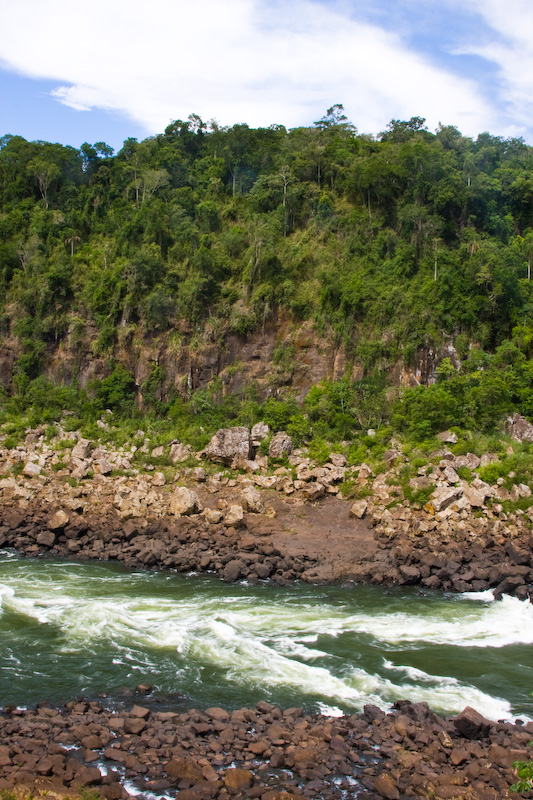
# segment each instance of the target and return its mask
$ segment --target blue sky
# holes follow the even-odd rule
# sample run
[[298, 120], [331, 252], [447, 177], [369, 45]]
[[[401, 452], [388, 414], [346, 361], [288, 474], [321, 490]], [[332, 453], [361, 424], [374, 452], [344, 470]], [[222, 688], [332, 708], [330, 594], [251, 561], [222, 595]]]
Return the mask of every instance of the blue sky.
[[533, 145], [533, 3], [529, 0], [442, 0], [438, 4], [422, 0], [268, 0], [154, 0], [94, 0], [89, 7], [66, 0], [18, 0], [0, 7], [0, 132], [78, 146], [83, 142], [105, 141], [118, 150], [127, 136], [142, 138], [160, 132], [173, 120], [196, 112], [206, 121], [214, 118], [223, 126], [245, 121], [252, 126], [280, 123], [290, 127], [310, 124], [335, 103], [343, 103], [348, 117], [362, 133], [378, 134], [392, 118], [426, 117], [429, 130], [451, 123], [469, 137], [486, 130], [497, 136], [520, 136]]

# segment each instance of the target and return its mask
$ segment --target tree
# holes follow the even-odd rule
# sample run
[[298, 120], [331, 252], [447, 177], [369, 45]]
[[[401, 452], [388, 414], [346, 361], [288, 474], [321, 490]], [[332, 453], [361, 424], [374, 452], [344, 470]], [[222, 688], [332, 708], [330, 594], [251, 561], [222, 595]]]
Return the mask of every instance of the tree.
[[49, 206], [48, 199], [48, 190], [51, 184], [60, 177], [61, 171], [57, 164], [40, 157], [31, 160], [28, 165], [28, 169], [33, 176], [37, 179], [39, 189], [41, 196], [45, 203], [45, 207], [48, 211]]
[[531, 281], [531, 265], [533, 257], [533, 230], [529, 230], [525, 232], [524, 236], [517, 235], [513, 241], [513, 245], [517, 248], [521, 256], [525, 258], [527, 265], [527, 280]]

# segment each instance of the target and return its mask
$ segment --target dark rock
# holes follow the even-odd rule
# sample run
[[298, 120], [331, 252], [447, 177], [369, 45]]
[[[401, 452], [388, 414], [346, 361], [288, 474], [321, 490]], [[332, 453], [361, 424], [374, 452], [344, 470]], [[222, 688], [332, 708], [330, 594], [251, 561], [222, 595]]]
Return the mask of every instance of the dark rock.
[[467, 706], [454, 720], [454, 725], [457, 731], [466, 738], [473, 739], [483, 739], [487, 737], [491, 730], [493, 723], [485, 718], [472, 708]]

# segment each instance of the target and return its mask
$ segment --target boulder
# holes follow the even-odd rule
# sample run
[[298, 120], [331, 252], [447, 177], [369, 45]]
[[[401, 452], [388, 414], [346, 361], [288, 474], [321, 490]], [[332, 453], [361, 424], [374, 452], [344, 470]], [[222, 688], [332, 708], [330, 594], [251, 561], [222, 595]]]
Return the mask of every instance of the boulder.
[[170, 462], [174, 465], [186, 461], [192, 454], [192, 448], [188, 445], [184, 445], [180, 443], [173, 443], [170, 448], [170, 452], [168, 457]]
[[203, 780], [203, 775], [201, 767], [195, 759], [186, 757], [176, 757], [169, 762], [166, 767], [167, 776], [172, 780], [176, 782], [183, 780], [187, 780], [193, 783]]
[[329, 460], [335, 467], [342, 468], [346, 466], [347, 461], [346, 457], [342, 454], [338, 453], [330, 453]]
[[262, 422], [258, 422], [252, 427], [251, 432], [251, 439], [253, 447], [257, 447], [261, 444], [262, 440], [266, 438], [269, 432], [269, 427], [266, 423]]
[[351, 505], [349, 513], [351, 514], [349, 515], [357, 519], [361, 519], [365, 516], [368, 506], [367, 500], [362, 500], [356, 501]]
[[199, 483], [204, 483], [207, 479], [207, 475], [206, 470], [200, 466], [193, 469], [191, 473], [191, 479]]
[[47, 547], [52, 547], [55, 543], [56, 538], [54, 533], [51, 531], [43, 531], [39, 533], [36, 539], [37, 544]]
[[24, 466], [22, 472], [23, 475], [30, 478], [35, 477], [41, 474], [41, 467], [37, 464], [33, 462], [27, 462]]
[[261, 513], [264, 508], [261, 496], [259, 490], [252, 486], [248, 486], [241, 492], [241, 497], [243, 501], [243, 505], [247, 510], [248, 512], [257, 513]]
[[251, 455], [251, 445], [250, 430], [245, 427], [234, 427], [230, 428], [219, 429], [215, 434], [205, 449], [205, 456], [210, 460], [230, 465], [234, 459], [240, 456], [248, 460]]
[[113, 469], [112, 465], [105, 456], [93, 461], [95, 471], [103, 475], [107, 475], [111, 473]]
[[83, 460], [87, 459], [91, 456], [92, 448], [91, 441], [81, 438], [72, 449], [71, 457], [74, 459], [78, 459]]
[[227, 527], [238, 527], [242, 525], [244, 520], [244, 510], [242, 506], [238, 504], [231, 504], [227, 509], [224, 516], [224, 521]]
[[223, 581], [230, 583], [237, 581], [241, 576], [245, 567], [244, 562], [239, 559], [233, 559], [225, 565], [224, 569], [221, 576]]
[[171, 513], [177, 516], [199, 513], [202, 509], [197, 493], [185, 487], [178, 487], [173, 493], [170, 501], [169, 508]]
[[230, 794], [236, 794], [247, 790], [252, 786], [253, 778], [253, 774], [250, 770], [237, 768], [231, 768], [226, 770], [226, 773], [224, 777], [224, 783], [227, 790]]
[[56, 531], [64, 529], [69, 522], [69, 517], [67, 513], [62, 510], [58, 510], [47, 522], [48, 528], [52, 531]]
[[433, 514], [440, 512], [444, 510], [455, 501], [459, 499], [463, 493], [463, 489], [460, 487], [455, 487], [451, 488], [447, 487], [440, 487], [432, 493], [430, 501], [423, 507], [428, 513]]
[[476, 490], [476, 489], [470, 486], [470, 487], [464, 489], [464, 497], [468, 504], [469, 505], [474, 508], [479, 508], [483, 507], [485, 500], [485, 494]]
[[456, 434], [448, 430], [438, 433], [436, 438], [441, 442], [453, 444], [457, 443], [458, 439]]
[[307, 483], [302, 490], [302, 492], [309, 501], [313, 501], [316, 500], [325, 494], [325, 486], [321, 483], [315, 481]]
[[386, 773], [381, 773], [373, 782], [373, 788], [379, 795], [387, 800], [399, 800], [400, 794], [396, 784], [391, 775]]
[[205, 508], [202, 513], [206, 521], [210, 524], [217, 524], [221, 522], [223, 518], [223, 513], [218, 509]]
[[506, 419], [506, 433], [514, 440], [520, 442], [533, 442], [533, 424], [517, 413], [516, 413]]
[[443, 471], [443, 476], [449, 484], [455, 484], [459, 482], [460, 478], [456, 471], [452, 466], [448, 464]]
[[293, 449], [293, 443], [291, 438], [285, 431], [277, 432], [272, 439], [269, 446], [269, 456], [272, 458], [281, 458], [285, 455], [290, 455]]
[[459, 733], [466, 738], [473, 739], [481, 739], [488, 736], [492, 727], [493, 723], [472, 708], [468, 706], [454, 719], [454, 726]]
[[69, 466], [71, 473], [72, 477], [79, 480], [87, 476], [91, 468], [91, 464], [88, 460], [80, 459], [74, 456], [70, 461]]

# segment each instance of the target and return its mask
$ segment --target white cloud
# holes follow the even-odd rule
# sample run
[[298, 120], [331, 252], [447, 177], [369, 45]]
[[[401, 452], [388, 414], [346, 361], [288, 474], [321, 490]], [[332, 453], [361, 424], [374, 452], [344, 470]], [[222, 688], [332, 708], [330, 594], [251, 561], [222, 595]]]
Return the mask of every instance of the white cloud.
[[22, 0], [5, 5], [0, 14], [0, 56], [7, 67], [29, 76], [58, 80], [53, 96], [59, 101], [78, 110], [97, 108], [120, 111], [144, 126], [147, 133], [161, 132], [171, 120], [196, 112], [205, 119], [216, 118], [223, 124], [246, 122], [253, 126], [280, 123], [290, 126], [307, 124], [321, 116], [329, 105], [342, 101], [348, 115], [361, 131], [377, 133], [393, 118], [426, 117], [431, 129], [440, 122], [457, 125], [466, 135], [488, 129], [497, 133], [498, 115], [483, 98], [475, 82], [449, 74], [407, 48], [399, 36], [350, 18], [341, 5], [328, 7], [309, 0], [284, 0], [273, 5], [261, 0], [205, 0], [153, 0], [148, 4], [135, 0], [96, 0], [88, 7], [65, 0]]
[[529, 0], [506, 0], [505, 5], [499, 0], [466, 0], [466, 6], [478, 14], [491, 31], [461, 47], [457, 52], [476, 54], [494, 64], [498, 78], [493, 87], [495, 102], [499, 104], [503, 111], [502, 116], [506, 118], [508, 135], [519, 135], [531, 130], [531, 121], [533, 114], [533, 6]]

